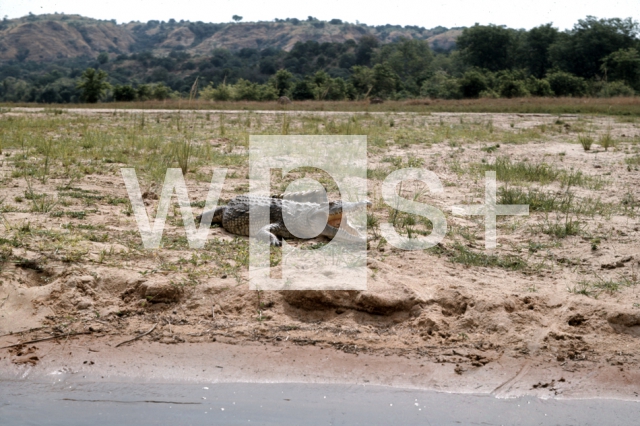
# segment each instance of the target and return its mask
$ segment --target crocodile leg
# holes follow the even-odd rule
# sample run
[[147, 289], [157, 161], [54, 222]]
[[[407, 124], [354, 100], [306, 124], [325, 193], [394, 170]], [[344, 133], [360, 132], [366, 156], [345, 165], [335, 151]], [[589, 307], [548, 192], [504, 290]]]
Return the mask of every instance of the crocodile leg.
[[279, 240], [277, 235], [280, 235], [284, 226], [276, 223], [277, 224], [270, 224], [265, 226], [259, 230], [255, 237], [265, 242], [269, 241], [269, 245], [278, 247], [282, 245], [281, 241]]

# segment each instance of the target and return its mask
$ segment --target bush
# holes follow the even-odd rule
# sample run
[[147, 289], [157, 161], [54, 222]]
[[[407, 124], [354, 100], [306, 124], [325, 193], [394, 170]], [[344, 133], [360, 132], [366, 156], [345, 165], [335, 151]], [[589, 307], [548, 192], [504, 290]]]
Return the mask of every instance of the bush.
[[333, 79], [328, 79], [324, 86], [320, 87], [324, 96], [323, 98], [329, 100], [344, 100], [347, 96], [347, 85], [343, 78], [338, 77]]
[[255, 101], [259, 100], [258, 83], [253, 83], [247, 80], [239, 79], [237, 83], [233, 86], [234, 92], [234, 100], [242, 100]]
[[485, 75], [479, 71], [475, 70], [470, 70], [472, 71], [467, 71], [459, 81], [460, 91], [464, 98], [478, 98], [481, 92], [489, 89], [488, 81]]
[[113, 90], [113, 97], [115, 101], [126, 102], [130, 102], [136, 100], [136, 90], [132, 86], [128, 85], [116, 85]]
[[450, 76], [444, 71], [439, 70], [433, 76], [425, 81], [422, 85], [420, 95], [434, 99], [455, 99], [460, 97], [460, 88], [457, 79]]
[[145, 84], [144, 84], [137, 86], [136, 92], [137, 98], [142, 101], [144, 101], [148, 100], [152, 98], [152, 91], [150, 86]]
[[488, 89], [481, 92], [480, 91], [479, 97], [485, 99], [496, 99], [500, 97], [500, 96], [498, 93], [491, 89]]
[[499, 91], [499, 95], [502, 97], [511, 98], [520, 97], [524, 97], [530, 95], [525, 85], [525, 82], [521, 80], [509, 79], [503, 79], [500, 84]]
[[599, 84], [594, 85], [593, 92], [594, 96], [605, 98], [622, 96], [623, 97], [630, 97], [635, 95], [635, 90], [621, 81], [615, 81], [613, 82], [599, 82]]
[[309, 100], [314, 99], [314, 87], [312, 82], [307, 78], [297, 81], [293, 86], [292, 90], [290, 91], [290, 95], [291, 99], [296, 100]]
[[171, 90], [164, 84], [162, 83], [158, 83], [160, 84], [155, 85], [152, 91], [152, 95], [153, 99], [159, 100], [163, 100], [167, 99], [171, 97]]
[[538, 79], [534, 77], [529, 77], [526, 81], [526, 87], [530, 94], [534, 96], [545, 97], [549, 97], [555, 95], [548, 80], [544, 79]]
[[557, 71], [547, 75], [547, 80], [548, 80], [552, 90], [556, 96], [566, 96], [581, 97], [585, 95], [587, 91], [587, 86], [586, 81], [582, 78], [566, 72], [561, 71]]
[[232, 99], [232, 92], [229, 86], [222, 84], [215, 89], [213, 82], [199, 92], [202, 99], [216, 101], [227, 101]]
[[237, 83], [233, 86], [232, 91], [234, 100], [261, 101], [276, 100], [278, 97], [278, 92], [272, 85], [262, 85], [243, 79], [239, 79]]

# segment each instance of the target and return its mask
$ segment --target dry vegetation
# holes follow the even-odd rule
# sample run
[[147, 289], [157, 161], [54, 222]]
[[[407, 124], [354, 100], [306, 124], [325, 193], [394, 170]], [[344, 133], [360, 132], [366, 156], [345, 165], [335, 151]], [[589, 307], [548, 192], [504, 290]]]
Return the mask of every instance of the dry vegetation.
[[[418, 99], [398, 101], [386, 101], [382, 104], [371, 104], [367, 101], [297, 101], [290, 105], [280, 106], [276, 103], [252, 101], [220, 102], [180, 99], [159, 101], [117, 102], [90, 104], [58, 104], [54, 109], [69, 109], [82, 108], [101, 109], [108, 108], [112, 110], [130, 109], [161, 110], [167, 109], [188, 110], [223, 110], [256, 111], [264, 110], [334, 112], [412, 112], [416, 113], [443, 112], [476, 113], [509, 113], [580, 114], [598, 114], [634, 117], [640, 116], [640, 97], [599, 98], [562, 98], [531, 97], [529, 98], [513, 98], [448, 100], [440, 99]], [[34, 104], [6, 103], [0, 105], [8, 110], [23, 107], [32, 108]]]
[[[115, 335], [158, 327], [145, 338], [165, 342], [227, 340], [235, 342], [292, 340], [299, 344], [331, 346], [349, 352], [410, 354], [459, 365], [459, 372], [481, 367], [504, 354], [566, 364], [572, 370], [600, 363], [637, 365], [640, 328], [640, 120], [634, 116], [619, 116], [364, 112], [360, 113], [276, 112], [85, 111], [80, 113], [61, 109], [34, 112], [4, 109], [0, 117], [0, 222], [0, 334], [38, 326], [52, 334], [86, 330]], [[374, 205], [367, 217], [369, 290], [365, 292], [249, 292], [247, 286], [248, 241], [214, 227], [204, 250], [189, 250], [177, 206], [170, 215], [160, 250], [144, 251], [119, 170], [135, 166], [149, 211], [153, 216], [167, 166], [184, 169], [193, 206], [202, 209], [214, 167], [228, 167], [222, 202], [248, 190], [248, 142], [250, 134], [367, 134], [369, 149], [369, 195]], [[380, 200], [380, 183], [389, 172], [404, 167], [424, 167], [438, 174], [446, 192], [436, 198], [418, 183], [409, 182], [401, 188], [405, 196], [440, 207], [447, 217], [449, 231], [443, 243], [429, 250], [407, 252], [390, 247], [380, 235], [379, 223], [389, 220], [403, 236], [417, 237], [430, 233], [430, 221], [395, 211]], [[530, 216], [498, 218], [498, 249], [485, 251], [482, 217], [453, 217], [451, 205], [484, 201], [484, 174], [488, 170], [497, 170], [499, 204], [530, 204]], [[309, 249], [324, 241], [293, 241]], [[592, 138], [587, 151], [583, 139]], [[294, 177], [315, 174], [302, 171]], [[275, 182], [277, 190], [286, 182]]]

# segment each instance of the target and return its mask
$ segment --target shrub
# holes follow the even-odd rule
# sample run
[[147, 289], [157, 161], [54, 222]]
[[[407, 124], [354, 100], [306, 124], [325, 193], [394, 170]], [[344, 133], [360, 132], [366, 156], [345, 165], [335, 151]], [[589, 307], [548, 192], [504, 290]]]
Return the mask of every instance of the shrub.
[[586, 81], [582, 78], [566, 72], [561, 71], [557, 71], [547, 75], [547, 79], [552, 89], [556, 96], [567, 96], [580, 97], [585, 95], [587, 91], [587, 86]]
[[128, 102], [136, 100], [136, 90], [132, 86], [128, 85], [116, 85], [113, 90], [113, 96], [115, 101]]
[[152, 90], [152, 97], [157, 100], [163, 100], [167, 99], [171, 97], [171, 92], [169, 88], [169, 87], [162, 83], [158, 83], [160, 84], [155, 85]]
[[214, 87], [213, 83], [212, 83], [200, 91], [200, 98], [207, 100], [220, 101], [229, 101], [232, 97], [232, 93], [230, 87], [225, 84], [222, 84], [216, 88]]
[[534, 77], [531, 77], [526, 80], [526, 87], [530, 94], [534, 96], [545, 97], [553, 96], [554, 93], [548, 80], [544, 79], [538, 79]]
[[298, 81], [294, 84], [290, 94], [291, 99], [296, 100], [309, 100], [314, 99], [314, 90], [313, 83], [307, 78]]
[[605, 98], [622, 96], [625, 97], [630, 97], [635, 95], [635, 90], [621, 81], [615, 81], [613, 82], [602, 82], [595, 87], [594, 94], [595, 96]]
[[496, 99], [500, 97], [498, 93], [491, 89], [488, 89], [481, 92], [480, 91], [479, 97], [485, 99]]
[[489, 89], [488, 81], [485, 75], [479, 71], [475, 70], [470, 70], [472, 71], [467, 71], [459, 81], [460, 91], [463, 97], [468, 98], [478, 98], [481, 92]]
[[500, 96], [508, 98], [520, 97], [524, 97], [530, 95], [525, 85], [525, 82], [521, 80], [511, 79], [503, 79], [500, 84], [499, 91]]
[[233, 86], [233, 90], [234, 94], [233, 96], [235, 100], [243, 100], [254, 101], [259, 100], [258, 84], [243, 79], [239, 79], [237, 83]]
[[433, 76], [424, 82], [421, 88], [420, 95], [435, 99], [455, 99], [460, 97], [460, 88], [458, 82], [458, 80], [450, 76], [444, 71], [436, 71]]
[[150, 86], [145, 84], [141, 84], [143, 85], [138, 86], [136, 90], [136, 94], [138, 99], [142, 101], [148, 100], [151, 99], [152, 95], [152, 91]]

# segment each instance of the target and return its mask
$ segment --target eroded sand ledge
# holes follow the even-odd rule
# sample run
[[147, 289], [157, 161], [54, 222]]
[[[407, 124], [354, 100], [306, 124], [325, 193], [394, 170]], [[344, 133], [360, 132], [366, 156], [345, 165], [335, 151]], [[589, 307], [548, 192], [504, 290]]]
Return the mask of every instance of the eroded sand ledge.
[[27, 347], [37, 347], [39, 358], [36, 364], [15, 365], [13, 356], [3, 356], [0, 361], [1, 379], [81, 382], [85, 381], [191, 383], [228, 383], [232, 382], [279, 383], [306, 383], [374, 385], [487, 395], [503, 398], [531, 395], [543, 398], [610, 398], [634, 401], [640, 400], [637, 385], [640, 381], [640, 373], [611, 366], [596, 366], [592, 363], [571, 362], [562, 366], [552, 365], [541, 360], [500, 357], [480, 368], [456, 372], [456, 364], [425, 361], [419, 357], [385, 356], [361, 354], [357, 355], [311, 345], [302, 347], [286, 341], [278, 344], [246, 343], [235, 344], [218, 342], [172, 345], [144, 342], [137, 342], [115, 348], [122, 339], [81, 336], [58, 342], [40, 342]]

